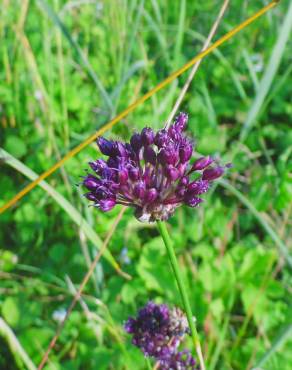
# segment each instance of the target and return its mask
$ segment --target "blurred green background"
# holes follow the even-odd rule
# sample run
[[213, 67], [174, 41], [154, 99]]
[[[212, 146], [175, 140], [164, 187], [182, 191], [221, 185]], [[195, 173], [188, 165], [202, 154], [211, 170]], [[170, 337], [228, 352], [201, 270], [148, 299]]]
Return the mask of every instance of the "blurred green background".
[[[291, 243], [291, 218], [292, 70], [291, 47], [292, 3], [282, 0], [279, 5], [204, 60], [180, 108], [190, 114], [188, 133], [196, 139], [198, 153], [219, 155], [223, 163], [231, 161], [234, 166], [226, 178], [209, 193], [204, 204], [197, 209], [180, 208], [170, 220], [170, 230], [188, 286], [189, 294], [203, 345], [208, 370], [243, 369], [290, 370], [292, 361], [291, 313], [291, 259], [288, 248]], [[0, 206], [36, 177], [128, 105], [198, 53], [220, 9], [222, 1], [112, 0], [105, 1], [91, 0], [68, 1], [58, 0], [0, 0], [0, 143], [1, 149]], [[32, 369], [38, 364], [83, 277], [116, 218], [119, 208], [105, 214], [89, 206], [77, 185], [89, 160], [99, 156], [96, 145], [92, 144], [66, 163], [64, 167], [48, 178], [44, 188], [37, 187], [0, 217], [0, 370]], [[108, 245], [113, 257], [132, 278], [128, 280], [117, 274], [108, 257], [101, 260], [64, 328], [45, 369], [146, 369], [146, 363], [141, 353], [132, 346], [122, 327], [125, 320], [149, 300], [180, 305], [180, 299], [171, 276], [164, 247], [155, 226], [137, 223], [131, 210], [127, 210]], [[130, 134], [146, 125], [157, 129], [162, 127], [187, 76], [187, 72], [120, 122], [106, 137], [128, 139]], [[233, 0], [216, 35], [216, 39], [269, 2]]]

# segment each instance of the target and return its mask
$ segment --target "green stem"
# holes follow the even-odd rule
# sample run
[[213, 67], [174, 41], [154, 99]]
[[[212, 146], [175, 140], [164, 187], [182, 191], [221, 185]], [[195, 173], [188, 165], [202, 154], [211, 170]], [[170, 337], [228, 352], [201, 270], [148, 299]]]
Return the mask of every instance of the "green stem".
[[152, 370], [152, 367], [150, 361], [148, 357], [145, 358], [145, 359], [147, 367], [147, 370]]
[[168, 255], [173, 271], [179, 290], [183, 304], [187, 317], [193, 341], [199, 360], [201, 366], [201, 370], [205, 370], [204, 362], [198, 335], [193, 318], [193, 317], [189, 300], [183, 280], [173, 246], [173, 244], [171, 240], [165, 222], [157, 221], [158, 228], [162, 237], [167, 250]]
[[28, 355], [23, 348], [18, 339], [12, 330], [6, 322], [0, 316], [0, 336], [4, 338], [7, 342], [10, 348], [12, 355], [16, 356], [15, 357], [15, 361], [16, 361], [18, 365], [19, 361], [19, 358], [23, 364], [24, 364], [26, 369], [31, 370], [36, 370], [36, 367]]

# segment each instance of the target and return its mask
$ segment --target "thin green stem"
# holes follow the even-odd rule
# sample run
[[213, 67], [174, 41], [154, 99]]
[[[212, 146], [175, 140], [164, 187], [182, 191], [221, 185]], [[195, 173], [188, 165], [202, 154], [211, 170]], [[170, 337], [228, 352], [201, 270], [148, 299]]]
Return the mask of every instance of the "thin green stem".
[[147, 367], [147, 370], [152, 370], [152, 367], [150, 361], [148, 357], [145, 358], [145, 359]]
[[168, 255], [173, 271], [179, 290], [183, 304], [187, 317], [193, 341], [199, 360], [201, 366], [201, 370], [205, 370], [205, 367], [198, 335], [194, 321], [189, 300], [182, 276], [175, 253], [172, 242], [170, 237], [165, 222], [157, 221], [158, 228], [160, 233], [162, 237], [167, 250]]

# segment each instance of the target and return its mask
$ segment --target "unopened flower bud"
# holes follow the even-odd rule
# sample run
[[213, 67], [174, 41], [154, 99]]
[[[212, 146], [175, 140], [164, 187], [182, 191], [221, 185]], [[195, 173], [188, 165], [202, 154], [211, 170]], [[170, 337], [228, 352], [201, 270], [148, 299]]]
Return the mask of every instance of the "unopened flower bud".
[[100, 200], [99, 205], [100, 209], [105, 212], [109, 211], [116, 205], [116, 201], [113, 199], [106, 199], [104, 200]]
[[224, 172], [224, 168], [222, 167], [215, 167], [217, 168], [213, 168], [204, 170], [203, 174], [202, 179], [205, 180], [211, 181], [216, 179], [222, 176]]
[[145, 186], [143, 182], [139, 182], [134, 188], [134, 191], [133, 192], [135, 197], [139, 199], [143, 199], [145, 194]]
[[191, 171], [202, 170], [209, 166], [213, 161], [213, 159], [209, 156], [205, 156], [207, 157], [202, 157], [197, 160], [192, 167]]
[[90, 190], [94, 190], [98, 187], [100, 186], [100, 180], [95, 177], [91, 175], [89, 175], [84, 179], [83, 184], [86, 188]]
[[172, 181], [176, 181], [180, 176], [179, 170], [173, 166], [172, 165], [168, 165], [165, 170], [166, 176]]
[[153, 165], [157, 164], [156, 163], [156, 154], [154, 150], [151, 146], [148, 146], [144, 148], [144, 157], [145, 161], [151, 163]]
[[179, 149], [179, 154], [181, 162], [183, 163], [187, 162], [191, 158], [193, 150], [193, 148], [191, 144], [187, 144], [183, 146]]
[[162, 148], [160, 151], [158, 155], [158, 159], [161, 164], [164, 165], [170, 164], [175, 165], [178, 159], [178, 154], [176, 149], [172, 146], [167, 146], [169, 147]]
[[127, 169], [121, 169], [118, 173], [119, 180], [120, 184], [124, 185], [125, 184], [127, 183], [128, 179], [128, 173]]
[[143, 145], [148, 146], [146, 145], [151, 145], [154, 141], [154, 136], [155, 136], [154, 132], [151, 128], [147, 127], [143, 129], [141, 133], [141, 138]]
[[109, 156], [111, 156], [113, 154], [114, 150], [114, 146], [113, 142], [109, 141], [106, 139], [102, 137], [101, 137], [97, 139], [97, 143], [100, 150], [102, 154]]
[[134, 151], [137, 152], [141, 149], [142, 145], [141, 135], [137, 133], [134, 133], [131, 138], [130, 141], [130, 143]]
[[156, 189], [154, 188], [149, 189], [146, 193], [145, 198], [145, 200], [150, 203], [151, 203], [157, 199], [158, 195], [158, 193]]

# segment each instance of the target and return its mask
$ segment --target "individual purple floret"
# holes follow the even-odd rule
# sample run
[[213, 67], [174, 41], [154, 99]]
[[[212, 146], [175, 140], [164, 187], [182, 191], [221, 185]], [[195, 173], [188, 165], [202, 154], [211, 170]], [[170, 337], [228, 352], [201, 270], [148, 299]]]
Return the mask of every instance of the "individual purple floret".
[[85, 196], [103, 211], [110, 211], [117, 203], [135, 208], [135, 215], [140, 221], [149, 222], [168, 219], [177, 207], [183, 204], [192, 207], [198, 206], [203, 200], [199, 197], [208, 190], [210, 183], [224, 174], [224, 167], [214, 165], [213, 159], [209, 156], [198, 159], [191, 166], [190, 161], [194, 148], [193, 142], [184, 135], [183, 131], [186, 126], [188, 118], [187, 114], [181, 112], [169, 129], [161, 129], [156, 133], [150, 128], [146, 127], [139, 133], [133, 134], [128, 144], [117, 141], [109, 141], [102, 137], [97, 140], [100, 151], [109, 158], [105, 161], [101, 159], [89, 163], [95, 174], [88, 174], [82, 183], [88, 191]]
[[141, 349], [145, 356], [155, 357], [157, 359], [164, 359], [165, 361], [177, 352], [177, 348], [184, 334], [188, 332], [188, 325], [186, 317], [183, 314], [178, 308], [170, 309], [164, 304], [159, 305], [149, 301], [146, 306], [139, 310], [137, 318], [129, 318], [125, 325], [125, 329], [127, 333], [132, 334], [132, 343]]

